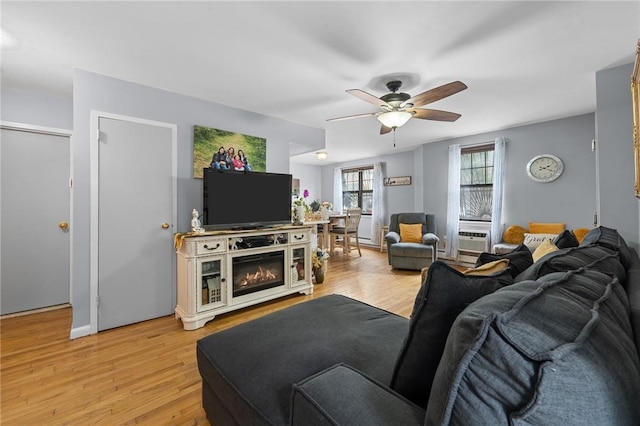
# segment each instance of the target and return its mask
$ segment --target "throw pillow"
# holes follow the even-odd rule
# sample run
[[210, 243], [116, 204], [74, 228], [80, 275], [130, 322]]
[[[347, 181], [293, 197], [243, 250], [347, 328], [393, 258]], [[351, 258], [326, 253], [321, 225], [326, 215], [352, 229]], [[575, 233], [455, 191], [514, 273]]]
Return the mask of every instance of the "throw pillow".
[[516, 248], [510, 252], [501, 254], [497, 254], [484, 252], [479, 255], [475, 265], [476, 267], [492, 261], [503, 259], [509, 259], [509, 265], [507, 269], [514, 278], [533, 264], [533, 260], [531, 252], [523, 243]]
[[429, 425], [447, 425], [470, 424], [486, 425], [509, 424], [594, 424], [633, 425], [640, 416], [640, 406], [637, 402], [640, 391], [640, 368], [631, 335], [626, 296], [617, 279], [594, 271], [581, 269], [572, 273], [561, 272], [547, 275], [539, 280], [518, 283], [499, 290], [475, 302], [459, 315], [451, 329], [432, 387], [440, 392], [432, 392], [424, 422]]
[[558, 248], [562, 248], [577, 247], [579, 243], [574, 233], [570, 230], [565, 230], [556, 237], [553, 242]]
[[529, 222], [529, 233], [542, 234], [546, 233], [551, 234], [558, 234], [565, 230], [565, 223], [543, 223]]
[[532, 256], [534, 263], [536, 262], [544, 256], [549, 253], [551, 253], [560, 250], [551, 240], [546, 240], [537, 247]]
[[525, 238], [524, 243], [527, 247], [527, 248], [533, 252], [540, 244], [546, 240], [552, 240], [556, 238], [557, 234], [540, 233], [540, 234], [529, 233], [525, 233]]
[[497, 272], [501, 272], [507, 268], [509, 264], [509, 259], [500, 259], [490, 262], [486, 263], [476, 267], [467, 269], [463, 273], [464, 275], [485, 276], [491, 275]]
[[591, 230], [584, 238], [580, 246], [586, 246], [595, 244], [618, 252], [621, 263], [626, 267], [628, 267], [631, 261], [631, 254], [625, 240], [621, 236], [616, 229], [600, 226]]
[[574, 229], [573, 232], [576, 237], [576, 238], [580, 244], [582, 242], [584, 238], [590, 230], [589, 228], [576, 228], [578, 229]]
[[513, 279], [507, 270], [488, 276], [465, 275], [440, 260], [429, 266], [426, 279], [422, 284], [416, 298], [409, 324], [409, 331], [405, 339], [395, 366], [390, 387], [422, 407], [427, 406], [433, 378], [441, 357], [451, 326], [459, 314], [472, 302], [500, 288], [513, 283]]
[[409, 242], [422, 243], [422, 224], [407, 224], [399, 223], [401, 242]]
[[524, 271], [515, 278], [515, 282], [520, 282], [526, 280], [536, 280], [545, 275], [555, 272], [561, 272], [572, 271], [580, 269], [590, 269], [616, 276], [622, 284], [626, 281], [626, 271], [619, 258], [618, 252], [599, 245], [590, 245], [561, 249], [545, 256]]
[[503, 235], [503, 242], [510, 244], [522, 244], [524, 240], [524, 234], [529, 231], [525, 228], [517, 225], [513, 225], [508, 227], [505, 231]]

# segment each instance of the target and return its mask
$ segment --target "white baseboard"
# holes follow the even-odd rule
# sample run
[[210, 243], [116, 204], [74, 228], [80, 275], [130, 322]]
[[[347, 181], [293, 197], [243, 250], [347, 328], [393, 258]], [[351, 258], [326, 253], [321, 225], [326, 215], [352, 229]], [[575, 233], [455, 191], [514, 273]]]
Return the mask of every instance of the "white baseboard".
[[70, 334], [70, 339], [72, 340], [78, 338], [87, 336], [91, 334], [90, 331], [90, 325], [86, 325], [80, 327], [72, 328]]

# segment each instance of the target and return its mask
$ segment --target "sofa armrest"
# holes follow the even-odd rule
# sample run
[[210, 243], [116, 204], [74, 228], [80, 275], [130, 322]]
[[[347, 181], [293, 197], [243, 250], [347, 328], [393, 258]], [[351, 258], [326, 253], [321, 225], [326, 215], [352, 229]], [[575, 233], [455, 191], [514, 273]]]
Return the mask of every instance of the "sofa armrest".
[[427, 233], [423, 235], [422, 240], [423, 244], [430, 245], [436, 245], [439, 241], [439, 237], [432, 233]]
[[397, 232], [391, 231], [385, 235], [385, 240], [389, 243], [394, 244], [400, 242], [400, 236]]
[[293, 385], [290, 425], [345, 425], [349, 424], [376, 425], [423, 425], [425, 418], [425, 411], [421, 408], [394, 391], [351, 367], [343, 364], [338, 364]]

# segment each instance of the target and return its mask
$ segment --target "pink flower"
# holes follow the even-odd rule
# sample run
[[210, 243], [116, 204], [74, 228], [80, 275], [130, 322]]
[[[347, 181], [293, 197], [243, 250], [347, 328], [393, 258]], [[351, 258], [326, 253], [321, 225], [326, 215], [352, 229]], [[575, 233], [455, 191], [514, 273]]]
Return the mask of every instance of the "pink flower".
[[309, 192], [306, 188], [303, 193], [303, 197], [306, 198], [309, 196]]

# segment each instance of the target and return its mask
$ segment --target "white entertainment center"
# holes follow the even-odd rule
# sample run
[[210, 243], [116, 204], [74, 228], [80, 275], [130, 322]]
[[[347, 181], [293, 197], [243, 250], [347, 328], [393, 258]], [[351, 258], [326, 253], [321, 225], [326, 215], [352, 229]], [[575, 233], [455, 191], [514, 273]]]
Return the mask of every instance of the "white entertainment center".
[[311, 275], [311, 225], [286, 226], [239, 231], [229, 230], [207, 232], [203, 234], [189, 233], [176, 235], [177, 261], [177, 304], [174, 315], [182, 321], [185, 330], [194, 330], [203, 326], [217, 315], [294, 293], [313, 294], [313, 286]]

